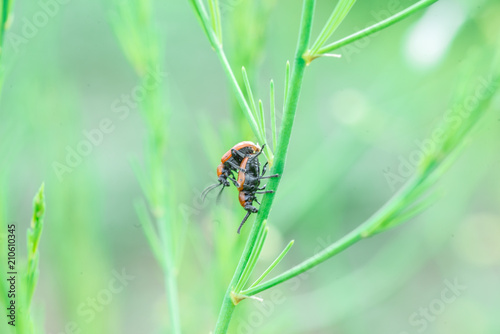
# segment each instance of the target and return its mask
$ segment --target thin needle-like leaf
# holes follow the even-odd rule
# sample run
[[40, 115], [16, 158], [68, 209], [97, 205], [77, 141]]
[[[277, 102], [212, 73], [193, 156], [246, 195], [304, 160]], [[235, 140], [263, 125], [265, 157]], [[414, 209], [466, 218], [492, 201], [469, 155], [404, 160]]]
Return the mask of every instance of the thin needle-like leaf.
[[256, 245], [253, 250], [248, 261], [247, 265], [240, 278], [234, 290], [235, 293], [239, 293], [247, 282], [249, 280], [250, 276], [254, 269], [260, 254], [262, 250], [263, 245], [267, 236], [268, 230], [266, 224], [263, 224], [257, 239]]
[[390, 17], [371, 26], [357, 32], [351, 35], [341, 39], [333, 43], [320, 47], [317, 51], [313, 53], [311, 52], [312, 59], [311, 60], [323, 54], [328, 53], [341, 47], [354, 42], [360, 39], [370, 35], [386, 28], [396, 23], [417, 12], [422, 9], [428, 7], [439, 0], [423, 0], [418, 2], [404, 10]]
[[138, 181], [140, 187], [144, 194], [148, 197], [151, 192], [151, 188], [149, 184], [146, 180], [146, 175], [145, 175], [143, 170], [138, 161], [136, 157], [130, 157], [129, 160], [132, 170]]
[[[434, 199], [432, 196], [420, 202], [416, 203], [419, 197], [414, 194], [423, 194], [428, 188], [428, 180], [441, 175], [450, 160], [453, 160], [453, 154], [460, 149], [462, 143], [456, 142], [451, 144], [449, 149], [443, 150], [438, 154], [433, 155], [435, 161], [431, 163], [424, 162], [431, 166], [437, 165], [429, 170], [425, 169], [419, 169], [420, 172], [414, 175], [386, 204], [364, 223], [359, 226], [336, 242], [330, 245], [320, 252], [285, 272], [271, 279], [245, 291], [246, 296], [250, 296], [270, 288], [302, 273], [316, 266], [360, 241], [376, 234], [383, 230], [393, 227], [414, 216], [433, 203]], [[476, 112], [480, 115], [485, 114], [480, 109], [487, 108], [494, 96], [498, 88], [499, 77], [495, 76], [493, 80], [489, 84], [489, 93], [485, 95], [483, 99], [472, 112]], [[467, 135], [473, 127], [471, 124], [462, 124], [462, 128], [467, 130]], [[452, 138], [455, 134], [451, 131], [447, 131], [445, 135]], [[479, 120], [470, 118], [468, 122], [476, 123]], [[444, 143], [449, 139], [445, 138]], [[462, 136], [459, 140], [463, 140]]]
[[38, 247], [43, 227], [43, 220], [45, 212], [45, 205], [44, 186], [43, 182], [40, 188], [33, 200], [33, 212], [30, 229], [28, 229], [27, 236], [27, 245], [28, 251], [27, 256], [28, 258], [26, 278], [27, 289], [26, 298], [27, 307], [29, 308], [38, 279], [39, 272], [38, 267], [39, 252]]
[[141, 223], [141, 226], [143, 230], [151, 248], [153, 254], [160, 265], [164, 268], [165, 264], [162, 249], [161, 243], [155, 230], [152, 222], [149, 216], [148, 210], [144, 201], [141, 200], [134, 203], [135, 209]]
[[[281, 253], [263, 273], [249, 288], [250, 289], [257, 285], [258, 284], [276, 267], [286, 255], [293, 245], [294, 244], [294, 240], [293, 240], [289, 242], [289, 243]], [[242, 294], [245, 295], [247, 291], [242, 291]]]
[[275, 152], [277, 145], [276, 121], [275, 98], [275, 92], [274, 83], [272, 79], [270, 82], [270, 102], [271, 122], [272, 142], [272, 148], [273, 152]]
[[216, 32], [217, 27], [216, 16], [215, 11], [214, 0], [208, 0], [208, 4], [209, 8], [211, 25], [213, 30], [214, 31]]
[[208, 0], [210, 13], [210, 17], [212, 28], [216, 35], [219, 43], [222, 43], [222, 34], [221, 30], [220, 13], [219, 9], [218, 0]]
[[316, 54], [319, 49], [323, 46], [345, 18], [349, 12], [356, 1], [357, 0], [340, 0], [337, 4], [332, 13], [330, 17], [315, 42], [314, 42], [310, 52], [312, 54]]
[[285, 79], [284, 90], [284, 94], [283, 109], [285, 109], [286, 103], [287, 103], [289, 87], [290, 77], [290, 63], [291, 62], [287, 61], [286, 66]]
[[216, 46], [216, 41], [214, 41], [214, 37], [212, 33], [214, 32], [214, 31], [209, 23], [209, 19], [205, 9], [202, 2], [198, 0], [189, 0], [194, 10], [195, 14], [201, 25], [203, 29], [205, 34], [211, 45], [214, 49]]
[[251, 87], [245, 67], [242, 67], [242, 74], [243, 80], [245, 85], [248, 98], [254, 118], [257, 120], [259, 128], [260, 133], [262, 133], [261, 122], [256, 106], [253, 94]]
[[374, 234], [377, 234], [385, 231], [397, 226], [402, 223], [408, 221], [424, 211], [437, 201], [442, 195], [438, 192], [432, 194], [404, 212], [400, 214], [385, 225], [378, 228]]
[[223, 41], [222, 36], [222, 27], [220, 11], [219, 0], [214, 0], [215, 12], [217, 25], [216, 30], [219, 41], [219, 42], [222, 46]]
[[262, 130], [263, 134], [264, 139], [265, 138], [267, 144], [267, 137], [266, 132], [265, 121], [264, 110], [262, 100], [259, 99], [259, 110], [260, 126]]

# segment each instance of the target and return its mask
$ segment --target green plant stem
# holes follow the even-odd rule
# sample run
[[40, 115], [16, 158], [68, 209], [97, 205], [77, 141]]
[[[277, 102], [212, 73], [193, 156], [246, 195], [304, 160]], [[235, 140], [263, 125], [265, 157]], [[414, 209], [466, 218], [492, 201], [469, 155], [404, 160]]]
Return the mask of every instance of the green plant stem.
[[168, 204], [169, 200], [166, 190], [166, 180], [167, 176], [164, 168], [166, 151], [167, 135], [163, 127], [158, 125], [164, 122], [163, 115], [164, 117], [158, 86], [150, 92], [144, 102], [143, 108], [148, 121], [149, 161], [148, 165], [150, 178], [149, 195], [149, 200], [150, 208], [158, 229], [162, 247], [163, 256], [164, 282], [170, 319], [171, 334], [181, 334], [181, 324], [177, 285], [177, 274], [174, 261], [174, 245], [175, 237], [173, 233], [173, 219]]
[[237, 284], [247, 264], [251, 254], [255, 246], [260, 229], [261, 224], [254, 223], [243, 252], [236, 269], [232, 279], [226, 291], [221, 308], [219, 314], [214, 334], [226, 333], [234, 311], [235, 306], [231, 298], [231, 294], [233, 289]]
[[236, 98], [241, 107], [246, 118], [258, 140], [262, 143], [266, 142], [262, 135], [256, 120], [250, 107], [241, 89], [230, 65], [223, 49], [222, 44], [217, 42], [217, 36], [215, 31], [211, 27], [202, 2], [198, 0], [189, 0], [193, 7], [201, 25], [217, 55], [223, 67], [225, 73], [229, 80], [229, 82], [235, 92]]
[[[293, 245], [294, 244], [294, 240], [292, 240], [279, 255], [272, 263], [250, 287], [251, 288], [258, 285], [281, 261], [288, 252]], [[245, 293], [243, 290], [242, 294], [244, 295]]]
[[[299, 37], [295, 58], [295, 62], [289, 88], [287, 101], [285, 105], [285, 110], [281, 127], [276, 155], [275, 163], [272, 169], [272, 173], [277, 173], [281, 175], [283, 171], [296, 110], [300, 93], [303, 76], [306, 65], [303, 55], [307, 49], [309, 43], [314, 7], [314, 0], [304, 0]], [[269, 193], [264, 196], [262, 204], [249, 236], [244, 250], [231, 281], [226, 292], [216, 325], [214, 334], [226, 333], [235, 308], [231, 298], [231, 292], [239, 280], [248, 262], [251, 252], [256, 245], [257, 237], [264, 221], [268, 217], [274, 197], [275, 193]], [[276, 191], [281, 177], [271, 179], [267, 188]]]
[[343, 21], [349, 12], [356, 1], [357, 0], [340, 0], [337, 4], [332, 13], [328, 21], [325, 25], [317, 39], [313, 44], [311, 48], [311, 54], [316, 54], [320, 47], [324, 45], [337, 28]]
[[204, 7], [203, 3], [199, 0], [189, 0], [195, 12], [195, 14], [199, 21], [212, 47], [215, 48], [217, 44], [220, 44], [217, 39], [216, 35], [211, 28], [209, 21], [209, 18]]
[[160, 217], [158, 221], [161, 239], [165, 249], [164, 254], [164, 262], [163, 267], [165, 268], [164, 273], [164, 281], [169, 309], [172, 333], [177, 334], [181, 334], [181, 326], [178, 295], [176, 271], [173, 256], [173, 243], [171, 230], [170, 226], [171, 226], [170, 222], [165, 221], [164, 217]]
[[241, 276], [239, 281], [234, 289], [234, 292], [239, 293], [243, 288], [248, 281], [252, 272], [255, 267], [259, 257], [268, 232], [268, 228], [264, 227], [260, 232], [255, 244], [254, 251], [250, 255], [249, 259], [245, 268]]
[[216, 45], [215, 50], [216, 53], [219, 58], [224, 70], [235, 93], [237, 101], [238, 101], [251, 128], [260, 143], [266, 143], [265, 139], [262, 134], [255, 118], [253, 115], [252, 110], [247, 101], [240, 87], [236, 78], [228, 61], [224, 51], [221, 45]]
[[165, 169], [165, 163], [168, 137], [164, 127], [166, 120], [164, 104], [160, 90], [160, 86], [156, 86], [148, 91], [148, 94], [142, 102], [142, 109], [147, 127], [147, 156], [146, 160], [147, 178], [145, 186], [147, 200], [153, 219], [156, 224], [161, 244], [160, 249], [154, 249], [160, 245], [155, 245], [156, 241], [150, 244], [153, 252], [161, 252], [158, 256], [164, 275], [164, 284], [169, 315], [170, 333], [175, 334], [181, 334], [181, 322], [177, 284], [177, 271], [174, 259], [175, 239], [173, 223], [175, 222], [171, 212], [172, 202], [167, 193], [167, 179], [168, 175]]
[[463, 133], [459, 138], [455, 138], [456, 130], [448, 128], [448, 139], [455, 141], [447, 145], [448, 141], [445, 138], [443, 146], [436, 151], [437, 153], [422, 162], [414, 176], [410, 178], [402, 188], [374, 214], [362, 224], [336, 242], [314, 256], [306, 260], [287, 271], [263, 283], [244, 291], [244, 295], [249, 297], [286, 281], [316, 266], [353, 245], [362, 239], [367, 238], [393, 227], [407, 219], [414, 217], [429, 205], [429, 198], [421, 200], [422, 197], [455, 159], [463, 146], [463, 137], [470, 132], [477, 124], [496, 92], [498, 77], [495, 77], [491, 84], [492, 89], [471, 114], [477, 115], [468, 122], [463, 128]]
[[245, 291], [245, 295], [251, 296], [275, 286], [288, 280], [318, 265], [353, 245], [359, 241], [370, 236], [369, 231], [372, 231], [375, 226], [378, 226], [385, 221], [388, 215], [399, 207], [404, 198], [410, 194], [412, 190], [416, 188], [421, 182], [421, 175], [414, 175], [387, 203], [366, 221], [334, 243], [312, 257], [306, 260], [283, 273], [265, 282]]
[[422, 0], [409, 7], [398, 13], [384, 20], [364, 29], [330, 44], [322, 47], [316, 52], [310, 55], [310, 59], [309, 62], [323, 54], [330, 52], [353, 42], [370, 35], [375, 33], [390, 26], [423, 9], [429, 6], [438, 1], [439, 0]]
[[[268, 142], [267, 141], [264, 134], [259, 124], [253, 115], [252, 109], [249, 105], [238, 83], [223, 49], [221, 45], [215, 45], [215, 51], [220, 60], [224, 70], [235, 93], [236, 99], [239, 103], [248, 122], [259, 143], [263, 144]], [[270, 145], [266, 145], [264, 152], [268, 161], [270, 166], [274, 166], [274, 155], [271, 150]], [[258, 115], [257, 110], [254, 115]]]
[[1, 55], [3, 43], [3, 38], [6, 27], [6, 23], [8, 18], [9, 12], [9, 0], [3, 0], [0, 4], [0, 55]]
[[212, 29], [215, 33], [217, 36], [218, 43], [222, 44], [222, 35], [221, 26], [220, 13], [218, 0], [209, 0], [210, 16], [212, 24]]
[[[217, 32], [212, 29], [207, 15], [202, 2], [198, 0], [190, 0], [196, 15], [210, 43], [214, 49], [223, 67], [223, 69], [235, 94], [235, 97], [242, 109], [244, 115], [259, 143], [262, 144], [268, 144], [264, 133], [264, 129], [261, 129], [260, 124], [256, 118], [258, 118], [258, 113], [252, 96], [248, 96], [252, 104], [251, 108], [242, 91], [226, 56], [222, 44], [217, 41]], [[274, 163], [274, 155], [271, 149], [270, 145], [266, 145], [264, 153], [271, 167]], [[251, 92], [249, 85], [246, 89]]]

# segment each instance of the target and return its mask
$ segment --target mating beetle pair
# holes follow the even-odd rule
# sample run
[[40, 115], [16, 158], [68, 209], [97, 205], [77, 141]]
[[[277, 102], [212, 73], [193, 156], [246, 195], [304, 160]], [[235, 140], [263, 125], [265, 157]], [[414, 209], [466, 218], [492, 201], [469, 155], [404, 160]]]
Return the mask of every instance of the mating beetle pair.
[[[278, 174], [268, 176], [264, 176], [268, 163], [264, 165], [261, 173], [258, 157], [261, 153], [265, 145], [261, 148], [257, 145], [249, 141], [245, 141], [237, 144], [223, 155], [221, 162], [217, 169], [218, 183], [207, 187], [202, 193], [203, 200], [210, 191], [222, 185], [222, 187], [217, 197], [218, 200], [224, 188], [230, 186], [230, 180], [239, 191], [239, 201], [241, 205], [247, 212], [237, 231], [239, 234], [241, 228], [248, 218], [251, 213], [257, 213], [258, 209], [253, 206], [253, 201], [256, 201], [260, 206], [260, 203], [256, 197], [257, 194], [271, 193], [274, 191], [265, 191], [265, 186], [259, 188], [261, 179], [278, 177]], [[236, 180], [233, 173], [238, 171], [237, 180]]]

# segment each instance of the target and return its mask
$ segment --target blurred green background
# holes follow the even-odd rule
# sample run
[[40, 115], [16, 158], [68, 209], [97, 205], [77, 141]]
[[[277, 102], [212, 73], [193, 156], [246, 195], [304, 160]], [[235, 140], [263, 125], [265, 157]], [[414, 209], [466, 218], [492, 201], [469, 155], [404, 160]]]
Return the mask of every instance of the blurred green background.
[[[24, 234], [31, 217], [31, 200], [43, 180], [46, 188], [46, 217], [40, 248], [40, 279], [32, 306], [39, 333], [105, 333], [168, 333], [169, 321], [162, 273], [149, 248], [134, 207], [134, 201], [144, 196], [131, 166], [131, 159], [144, 160], [146, 126], [138, 107], [123, 115], [112, 106], [125, 95], [132, 95], [140, 81], [122, 51], [109, 19], [116, 13], [116, 2], [82, 1], [15, 1], [13, 25], [6, 34], [3, 63], [6, 75], [0, 102], [1, 204], [7, 223], [17, 223], [19, 248], [25, 250]], [[315, 60], [307, 70], [290, 145], [286, 169], [268, 223], [270, 230], [260, 267], [262, 271], [292, 238], [296, 244], [276, 271], [285, 270], [335, 241], [376, 211], [403, 184], [391, 178], [435, 128], [449, 109], [458, 83], [465, 80], [476, 88], [487, 75], [491, 64], [484, 60], [499, 46], [500, 8], [499, 1], [445, 0], [376, 35], [339, 51], [344, 57]], [[475, 132], [461, 156], [437, 186], [444, 192], [442, 198], [425, 213], [401, 227], [356, 245], [313, 271], [262, 294], [265, 302], [245, 301], [237, 309], [229, 333], [379, 333], [408, 334], [419, 333], [500, 333], [500, 174], [500, 104], [497, 98], [479, 131]], [[167, 116], [163, 125], [168, 136], [166, 170], [175, 200], [169, 208], [176, 215], [181, 248], [178, 277], [181, 319], [184, 333], [209, 333], [213, 328], [224, 292], [234, 270], [253, 217], [238, 236], [235, 231], [245, 213], [239, 205], [235, 189], [227, 189], [218, 205], [212, 195], [204, 204], [198, 199], [202, 189], [216, 180], [215, 169], [221, 155], [237, 141], [255, 140], [226, 84], [226, 78], [187, 1], [153, 1], [154, 27], [162, 47], [160, 65], [166, 72], [160, 90]], [[244, 64], [259, 95], [268, 97], [268, 80], [274, 78], [277, 90], [277, 105], [281, 106], [285, 62], [293, 57], [298, 31], [301, 1], [220, 0], [226, 51], [237, 73]], [[359, 1], [335, 36], [341, 38], [410, 5], [413, 1]], [[104, 119], [106, 130], [69, 171], [57, 172], [57, 163], [66, 164], [68, 151], [84, 148], [87, 133], [100, 128]], [[316, 35], [330, 14], [335, 2], [318, 0], [314, 26]], [[118, 292], [107, 293], [116, 274], [125, 271], [131, 277]], [[0, 332], [9, 332], [2, 320]], [[108, 295], [105, 303], [92, 304]], [[43, 22], [40, 12], [49, 13]]]

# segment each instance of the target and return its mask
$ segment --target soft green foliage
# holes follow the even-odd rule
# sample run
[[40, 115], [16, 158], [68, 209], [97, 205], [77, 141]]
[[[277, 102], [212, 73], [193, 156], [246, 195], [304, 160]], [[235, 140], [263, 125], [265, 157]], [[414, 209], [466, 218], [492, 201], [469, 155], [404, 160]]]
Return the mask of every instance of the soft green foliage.
[[[425, 198], [426, 195], [443, 174], [460, 151], [463, 146], [465, 137], [483, 116], [488, 109], [490, 103], [500, 87], [500, 69], [494, 69], [497, 74], [487, 88], [487, 94], [481, 97], [480, 103], [470, 112], [471, 116], [463, 120], [457, 130], [448, 122], [444, 122], [441, 126], [444, 130], [443, 139], [431, 153], [423, 157], [422, 162], [418, 167], [417, 172], [383, 207], [357, 228], [341, 239], [320, 252], [289, 270], [268, 281], [247, 290], [242, 295], [251, 296], [284, 282], [318, 265], [363, 239], [388, 230], [406, 222], [426, 209], [429, 205], [434, 203], [435, 197], [431, 196]], [[458, 108], [451, 116], [458, 117], [463, 110]], [[464, 99], [468, 99], [470, 95], [465, 95]], [[471, 90], [470, 94], [475, 93]], [[465, 104], [464, 100], [461, 105]]]
[[[294, 244], [294, 240], [291, 240], [285, 248], [280, 254], [271, 264], [261, 275], [249, 288], [250, 289], [258, 285], [283, 259], [288, 252]], [[248, 295], [247, 290], [244, 290], [240, 295], [244, 296]]]
[[[146, 84], [153, 72], [162, 71], [162, 66], [159, 60], [162, 53], [162, 46], [155, 32], [151, 1], [127, 1], [117, 4], [115, 13], [112, 20], [114, 29], [126, 56], [134, 67], [147, 94], [141, 102], [141, 107], [147, 127], [147, 143], [146, 160], [142, 169], [137, 162], [133, 162], [134, 170], [148, 202], [148, 206], [142, 201], [137, 201], [135, 207], [147, 240], [156, 259], [163, 270], [166, 293], [170, 317], [170, 326], [172, 333], [181, 333], [181, 324], [177, 286], [176, 242], [177, 239], [174, 226], [175, 217], [172, 213], [170, 204], [172, 200], [167, 189], [168, 185], [172, 191], [175, 186], [166, 184], [171, 174], [165, 168], [168, 138], [165, 129], [167, 125], [168, 109], [160, 92], [163, 85], [157, 82], [152, 88]], [[215, 20], [213, 28], [218, 30], [220, 38], [220, 24]], [[218, 17], [218, 10], [214, 10], [214, 15]], [[151, 220], [155, 221], [155, 229]]]
[[324, 45], [339, 26], [345, 18], [351, 9], [354, 4], [355, 4], [356, 0], [340, 0], [337, 4], [330, 17], [317, 38], [310, 49], [310, 53], [314, 55], [318, 53], [319, 49]]
[[165, 266], [164, 254], [162, 250], [162, 244], [154, 227], [152, 222], [146, 205], [144, 201], [138, 200], [135, 204], [135, 208], [140, 222], [144, 231], [146, 237], [151, 248], [151, 250], [157, 261], [161, 266]]
[[276, 113], [275, 98], [275, 94], [274, 83], [272, 79], [270, 82], [270, 104], [271, 122], [272, 142], [272, 148], [273, 152], [276, 149], [277, 145], [277, 140], [276, 119]]
[[257, 110], [254, 97], [245, 67], [242, 67], [242, 75], [243, 81], [245, 85], [247, 97], [248, 101], [250, 101], [251, 111], [251, 118], [252, 122], [256, 122], [257, 123], [258, 133], [258, 137], [264, 138], [261, 125], [260, 117], [260, 113], [257, 112]]
[[258, 232], [256, 239], [255, 245], [250, 254], [247, 261], [248, 261], [231, 294], [232, 299], [234, 304], [238, 304], [238, 298], [234, 297], [234, 295], [238, 295], [243, 288], [247, 283], [256, 265], [261, 252], [268, 233], [268, 229], [266, 225], [266, 221], [264, 221], [261, 228]]
[[372, 26], [366, 28], [330, 44], [326, 45], [324, 43], [313, 49], [309, 56], [311, 60], [317, 57], [332, 51], [375, 33], [390, 26], [427, 7], [438, 1], [439, 0], [422, 0], [410, 6], [404, 10]]
[[221, 19], [220, 14], [219, 1], [217, 0], [209, 0], [210, 16], [212, 25], [212, 29], [217, 37], [218, 42], [222, 45], [222, 34]]
[[0, 57], [2, 53], [5, 31], [8, 29], [11, 22], [11, 16], [12, 10], [13, 0], [2, 0], [2, 1], [0, 5]]
[[3, 82], [5, 73], [4, 72], [4, 65], [2, 61], [4, 50], [4, 38], [6, 30], [8, 29], [11, 23], [12, 19], [12, 12], [13, 0], [2, 0], [0, 4], [0, 97], [1, 95]]
[[158, 64], [160, 53], [156, 32], [151, 19], [152, 15], [152, 2], [147, 0], [145, 1], [116, 1], [115, 9], [111, 14], [111, 21], [114, 29], [126, 56], [134, 68], [138, 75], [142, 76], [146, 75], [147, 71]]
[[33, 216], [31, 222], [31, 227], [27, 232], [27, 245], [28, 249], [27, 256], [27, 266], [26, 281], [27, 291], [26, 295], [28, 308], [30, 307], [33, 294], [35, 288], [38, 280], [39, 272], [38, 266], [39, 260], [39, 254], [38, 247], [43, 227], [43, 219], [45, 212], [44, 184], [42, 184], [33, 201]]
[[[0, 245], [5, 245], [7, 225], [15, 223], [18, 229], [19, 292], [28, 294], [26, 272], [28, 255], [25, 232], [30, 229], [33, 196], [44, 179], [47, 209], [37, 260], [40, 274], [30, 307], [18, 313], [21, 326], [13, 330], [2, 320], [0, 333], [191, 333], [214, 333], [214, 324], [230, 333], [416, 333], [420, 330], [408, 318], [435, 303], [449, 282], [457, 281], [468, 288], [428, 324], [426, 332], [497, 333], [500, 326], [497, 281], [500, 205], [498, 96], [491, 56], [497, 53], [500, 7], [497, 0], [441, 1], [426, 11], [429, 1], [356, 1], [315, 1], [312, 29], [305, 55], [295, 52], [303, 2], [267, 0], [192, 0], [198, 15], [186, 1], [113, 1], [106, 3], [92, 0], [80, 2], [14, 2], [8, 31], [4, 34], [1, 64], [6, 74], [0, 101]], [[234, 186], [225, 188], [217, 204], [215, 191], [202, 203], [200, 191], [217, 181], [215, 170], [227, 148], [245, 139], [267, 145], [274, 169], [281, 169], [279, 180], [261, 180], [277, 194], [259, 196], [261, 214], [252, 214], [238, 235], [236, 231], [244, 215]], [[318, 62], [307, 58], [320, 34], [335, 29], [319, 49]], [[44, 25], [40, 24], [46, 3], [59, 5]], [[70, 168], [61, 181], [53, 170], [55, 160]], [[150, 72], [160, 71], [164, 80], [156, 86], [147, 78]], [[114, 275], [122, 270], [135, 278], [122, 285]], [[0, 305], [7, 303], [5, 280], [0, 281]], [[436, 133], [441, 137], [434, 145], [424, 144]], [[100, 123], [108, 121], [110, 130], [102, 133]], [[481, 102], [470, 109], [477, 91]], [[6, 263], [7, 253], [1, 251], [0, 262]], [[328, 58], [337, 52], [341, 59]]]
[[[443, 144], [431, 155], [425, 156], [417, 174], [384, 206], [361, 226], [324, 250], [286, 272], [266, 282], [258, 284], [268, 272], [267, 271], [248, 289], [241, 293], [255, 267], [268, 232], [266, 223], [274, 197], [274, 193], [265, 195], [262, 204], [241, 258], [225, 296], [214, 333], [226, 333], [235, 306], [243, 299], [288, 280], [321, 263], [362, 239], [392, 228], [412, 218], [433, 203], [433, 197], [423, 198], [429, 189], [441, 175], [449, 164], [443, 163], [463, 141], [464, 137], [484, 112], [494, 94], [497, 83], [493, 82], [488, 91], [492, 93], [484, 98], [474, 112], [474, 116], [464, 121], [461, 127], [457, 132], [448, 125], [446, 129]], [[271, 173], [282, 175], [292, 128], [299, 97], [305, 67], [314, 59], [340, 46], [345, 45], [396, 23], [406, 17], [431, 4], [436, 1], [422, 1], [364, 30], [358, 32], [347, 38], [348, 42], [326, 45], [327, 41], [345, 18], [356, 0], [340, 0], [312, 47], [308, 48], [313, 18], [314, 0], [304, 0], [304, 5], [298, 44], [292, 73], [290, 79], [288, 63], [285, 78], [284, 116], [278, 138], [275, 159], [270, 161], [273, 166]], [[263, 107], [260, 99], [258, 115], [247, 73], [243, 67], [242, 74], [251, 108], [245, 100], [243, 104], [251, 123], [258, 123], [257, 129], [251, 124], [257, 138], [266, 138]], [[270, 180], [267, 189], [276, 191], [280, 181], [279, 179]], [[274, 88], [271, 81], [271, 114], [274, 119]], [[223, 63], [230, 78], [235, 78], [224, 56]], [[233, 79], [237, 94], [241, 90]], [[210, 33], [216, 33], [215, 25]], [[210, 30], [205, 24], [205, 30]], [[222, 49], [218, 48], [221, 55]]]
[[[209, 19], [204, 6], [199, 0], [190, 0], [196, 15], [200, 22], [211, 44], [218, 56], [235, 94], [235, 98], [239, 103], [255, 136], [260, 144], [267, 144], [264, 153], [270, 164], [272, 166], [274, 162], [274, 155], [271, 149], [272, 145], [269, 145], [265, 134], [264, 121], [260, 119], [255, 102], [249, 79], [244, 66], [242, 69], [242, 74], [248, 98], [244, 96], [242, 91], [230, 65], [221, 44], [216, 37], [217, 33], [212, 26], [208, 23]], [[211, 18], [212, 21], [217, 21], [217, 18]], [[216, 11], [211, 15], [217, 15], [217, 11]]]
[[[33, 319], [32, 302], [33, 295], [38, 282], [39, 272], [39, 257], [40, 259], [39, 244], [44, 224], [45, 206], [44, 184], [43, 183], [33, 200], [33, 210], [30, 228], [27, 231], [27, 256], [25, 265], [18, 269], [18, 274], [17, 278], [22, 280], [17, 285], [16, 298], [15, 298], [17, 310], [15, 331], [20, 334], [30, 334], [43, 332], [37, 328], [41, 324], [36, 324]], [[15, 251], [19, 254], [18, 250]], [[15, 262], [19, 263], [19, 260]]]
[[[209, 19], [204, 5], [200, 0], [189, 0], [193, 8], [197, 18], [202, 26], [205, 33], [209, 41], [213, 48], [215, 48], [219, 45], [221, 41], [217, 39], [215, 30], [219, 26], [216, 18], [218, 14], [216, 8], [212, 13], [211, 11], [212, 18]], [[210, 22], [213, 24], [208, 24], [210, 19]]]
[[[295, 61], [289, 85], [288, 94], [285, 104], [284, 114], [278, 138], [278, 143], [276, 151], [276, 160], [269, 162], [272, 166], [271, 174], [275, 174], [282, 175], [292, 128], [299, 97], [302, 80], [306, 64], [304, 60], [301, 56], [306, 52], [309, 41], [313, 15], [314, 1], [306, 0], [304, 4], [300, 30], [299, 39], [296, 52]], [[267, 193], [264, 197], [255, 222], [248, 238], [246, 246], [232, 280], [227, 290], [215, 329], [215, 333], [226, 333], [234, 310], [233, 291], [234, 287], [240, 285], [240, 289], [246, 283], [246, 279], [241, 285], [241, 279], [246, 274], [252, 271], [252, 254], [260, 254], [254, 250], [259, 248], [259, 241], [264, 233], [265, 226], [265, 222], [269, 214], [275, 193]], [[275, 178], [270, 180], [266, 189], [276, 191], [280, 178]]]

